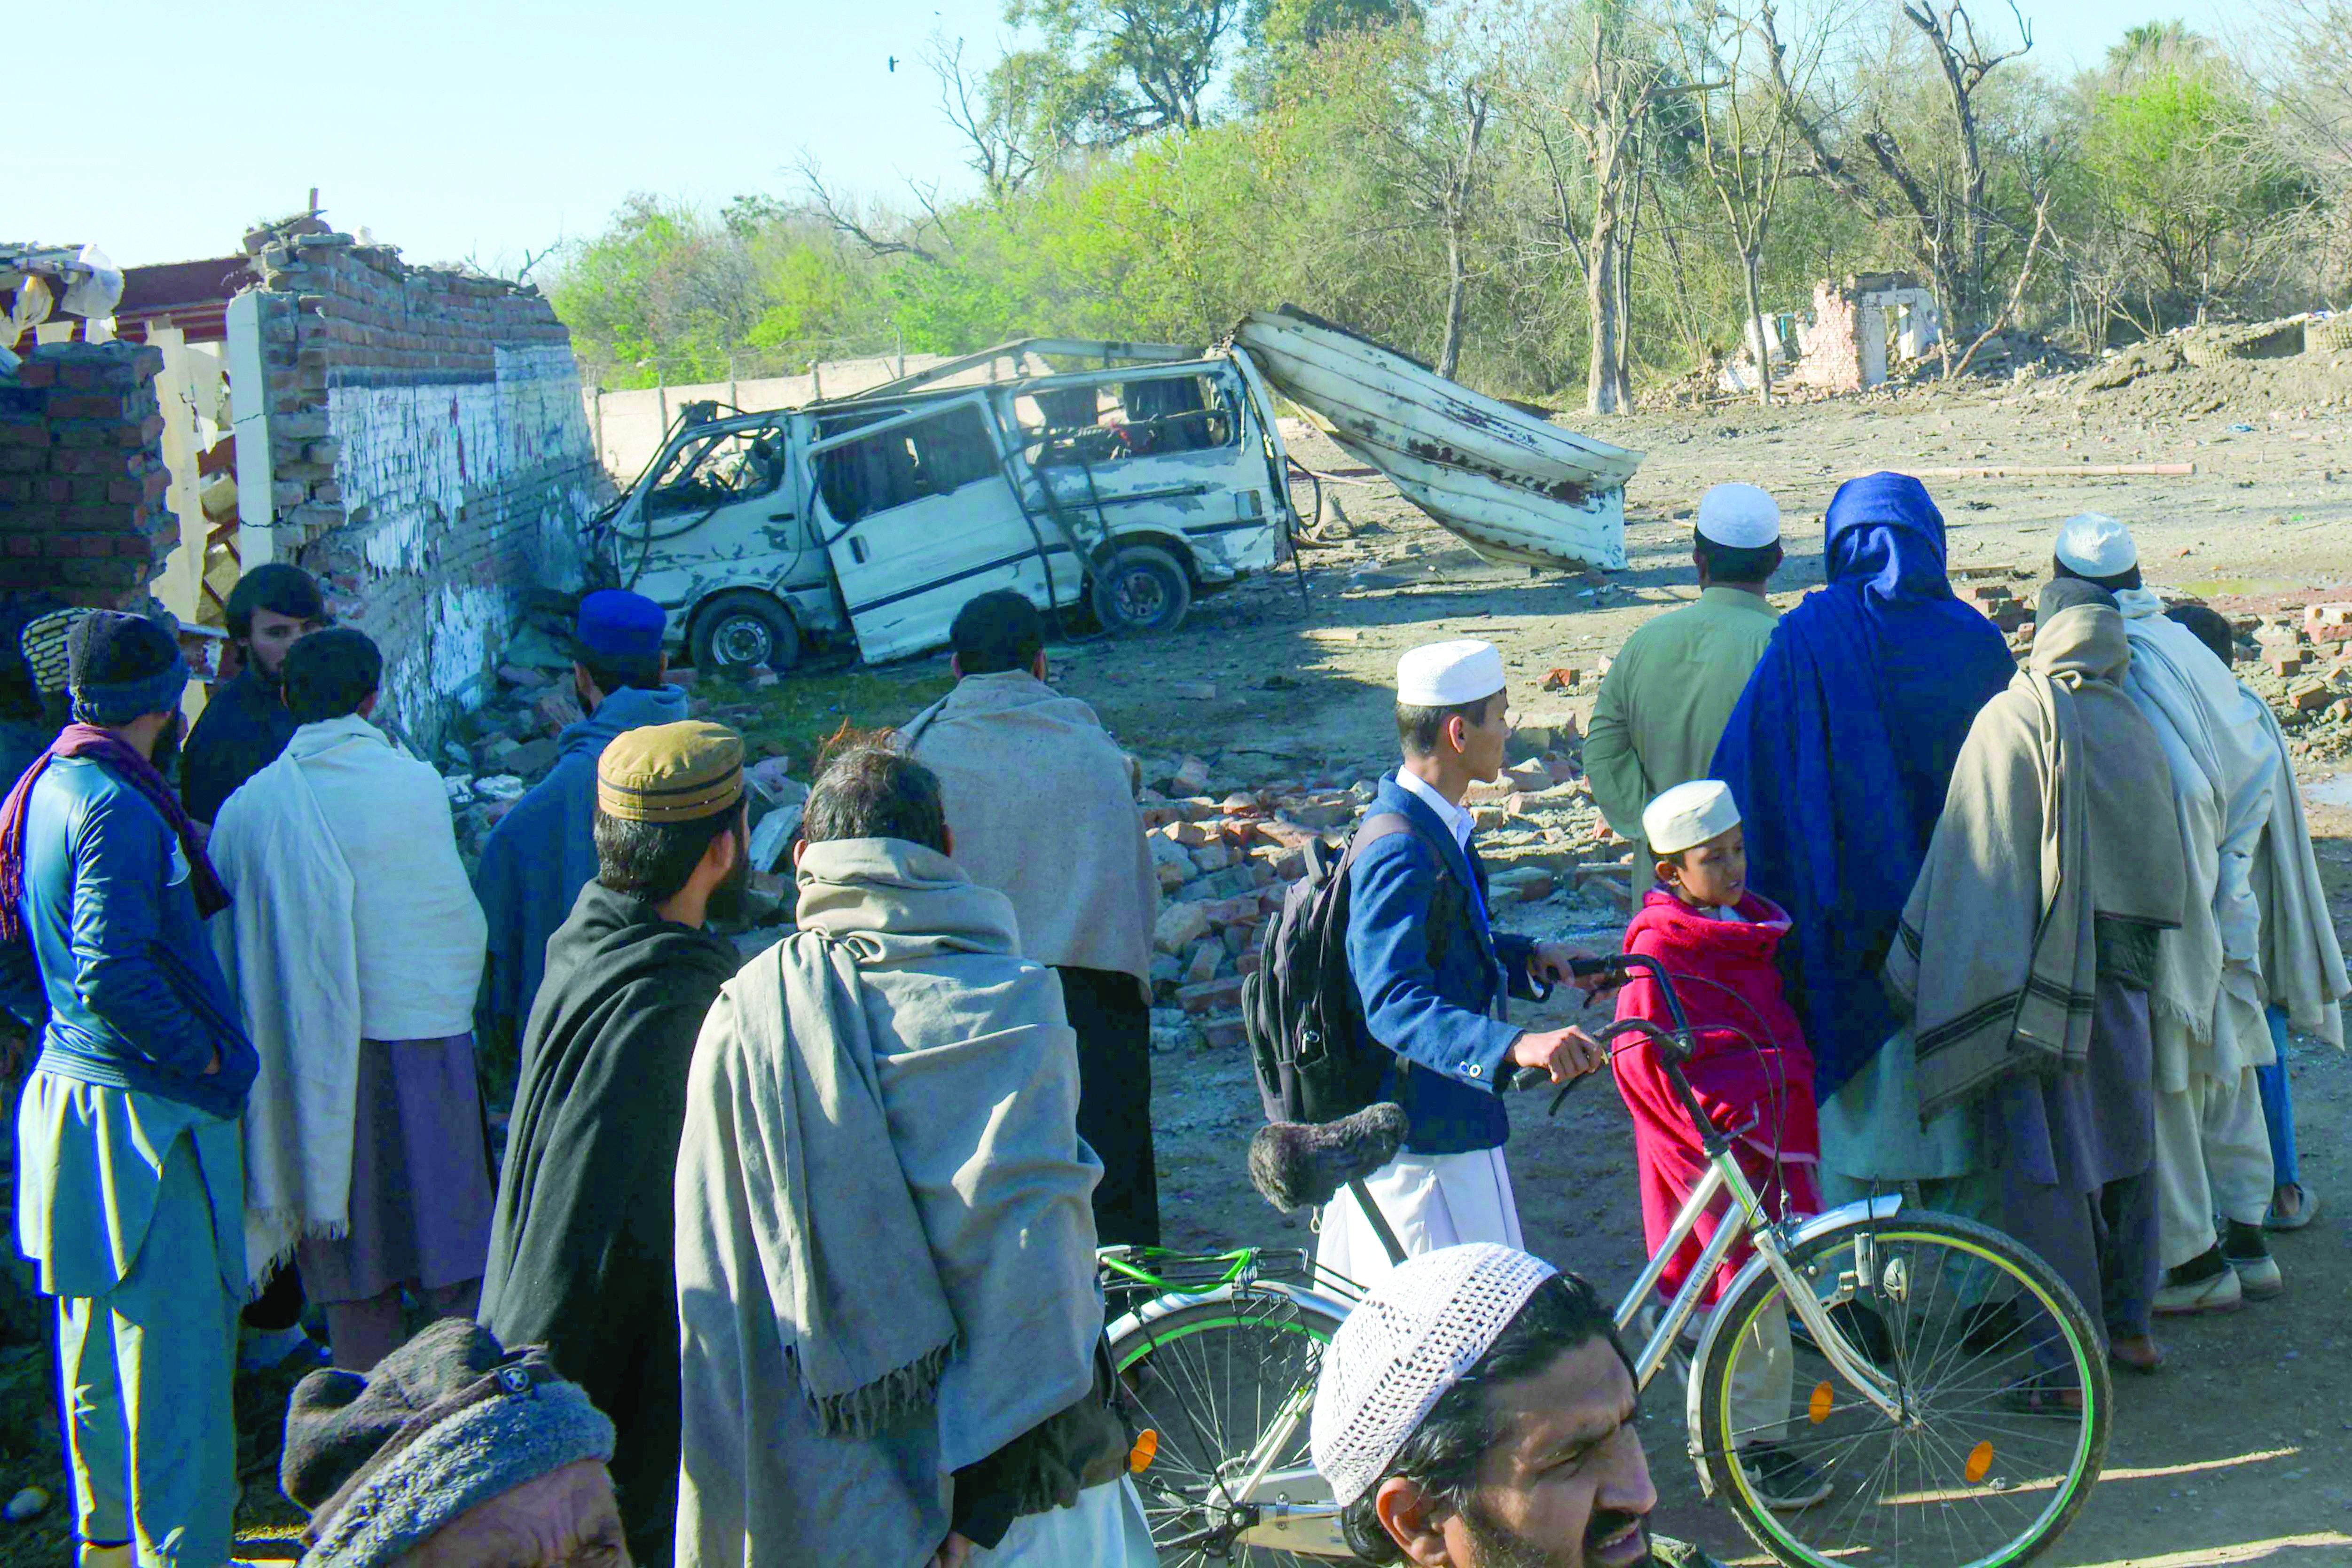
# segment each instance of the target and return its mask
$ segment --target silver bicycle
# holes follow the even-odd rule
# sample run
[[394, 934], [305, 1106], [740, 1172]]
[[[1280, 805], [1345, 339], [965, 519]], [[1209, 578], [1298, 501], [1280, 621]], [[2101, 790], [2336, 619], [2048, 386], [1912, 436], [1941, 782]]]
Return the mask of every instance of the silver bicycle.
[[[1909, 1210], [1892, 1194], [1801, 1220], [1773, 1219], [1735, 1155], [1733, 1137], [1709, 1121], [1681, 1068], [1696, 1041], [1668, 973], [1648, 957], [1632, 955], [1580, 965], [1580, 973], [1615, 980], [1643, 970], [1661, 986], [1675, 1029], [1627, 1018], [1602, 1032], [1603, 1044], [1654, 1051], [1703, 1140], [1708, 1168], [1614, 1316], [1643, 1388], [1670, 1363], [1684, 1370], [1687, 1449], [1700, 1482], [1779, 1563], [1806, 1567], [1999, 1568], [2032, 1561], [2069, 1528], [2099, 1475], [2110, 1426], [2110, 1388], [2099, 1335], [2083, 1307], [2047, 1263], [1997, 1231], [1962, 1217]], [[1308, 1462], [1307, 1429], [1321, 1350], [1362, 1292], [1300, 1251], [1247, 1248], [1206, 1255], [1119, 1247], [1100, 1254], [1107, 1288], [1135, 1300], [1110, 1329], [1111, 1355], [1140, 1436], [1129, 1459], [1163, 1564], [1352, 1562], [1327, 1488]], [[1289, 1173], [1284, 1194], [1325, 1205], [1345, 1194], [1360, 1204], [1396, 1261], [1404, 1256], [1362, 1180], [1395, 1152], [1394, 1134], [1353, 1147], [1353, 1164]], [[1740, 1450], [1767, 1436], [1831, 1488], [1825, 1500], [1801, 1510], [1778, 1505]], [[1727, 1194], [1729, 1207], [1675, 1298], [1661, 1309], [1654, 1295], [1666, 1263]], [[1717, 1304], [1702, 1310], [1706, 1287], [1741, 1239], [1754, 1251]], [[1786, 1389], [1785, 1408], [1758, 1410], [1757, 1387]]]

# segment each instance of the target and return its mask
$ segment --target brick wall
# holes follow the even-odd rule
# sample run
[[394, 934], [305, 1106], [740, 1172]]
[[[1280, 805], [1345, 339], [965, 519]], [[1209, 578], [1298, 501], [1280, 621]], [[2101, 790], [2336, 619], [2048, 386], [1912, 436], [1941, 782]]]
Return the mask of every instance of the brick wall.
[[1857, 302], [1852, 293], [1827, 281], [1820, 281], [1814, 290], [1812, 325], [1799, 329], [1801, 353], [1794, 377], [1800, 384], [1834, 393], [1861, 391], [1864, 384]]
[[34, 347], [13, 377], [0, 374], [0, 591], [47, 591], [69, 603], [111, 608], [143, 605], [149, 582], [177, 540], [177, 524], [163, 503], [168, 479], [159, 446], [163, 425], [152, 383], [163, 363], [161, 352], [119, 342], [95, 345], [69, 342]]
[[344, 620], [373, 636], [386, 655], [385, 703], [390, 713], [420, 744], [436, 745], [457, 713], [479, 696], [531, 587], [576, 588], [582, 580], [583, 521], [607, 492], [582, 404], [568, 332], [535, 289], [457, 272], [406, 266], [387, 247], [359, 246], [346, 234], [278, 232], [257, 246], [259, 321], [268, 387], [271, 495], [281, 559], [289, 555], [326, 581]]

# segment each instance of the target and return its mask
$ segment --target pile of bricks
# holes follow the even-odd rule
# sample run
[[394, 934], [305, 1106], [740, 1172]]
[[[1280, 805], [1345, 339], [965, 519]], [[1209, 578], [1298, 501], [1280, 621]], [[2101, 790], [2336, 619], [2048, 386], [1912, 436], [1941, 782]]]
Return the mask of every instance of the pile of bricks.
[[2352, 725], [2352, 602], [2331, 602], [2305, 605], [2299, 618], [2289, 616], [2263, 620], [2252, 628], [2264, 672], [2284, 686], [2270, 699], [2286, 725], [2302, 727], [2308, 737], [2316, 729]]
[[2015, 635], [2033, 621], [2033, 606], [2021, 598], [2013, 586], [2006, 581], [1978, 581], [1968, 584], [1964, 591], [1965, 599], [1983, 614], [2005, 635]]
[[177, 541], [177, 524], [163, 501], [169, 480], [159, 445], [163, 427], [152, 381], [163, 366], [161, 351], [118, 342], [42, 344], [31, 350], [13, 377], [0, 375], [0, 590], [47, 590], [72, 603], [114, 609], [143, 604], [151, 580]]
[[[1263, 928], [1280, 910], [1286, 887], [1305, 873], [1307, 847], [1316, 840], [1337, 846], [1375, 794], [1370, 780], [1343, 785], [1335, 777], [1279, 781], [1255, 788], [1213, 793], [1207, 763], [1189, 756], [1159, 773], [1140, 796], [1152, 860], [1162, 891], [1151, 969], [1155, 1042], [1166, 1050], [1197, 1041], [1220, 1047], [1240, 1045], [1242, 979], [1255, 969]], [[1556, 754], [1523, 760], [1492, 784], [1474, 785], [1465, 802], [1480, 831], [1491, 874], [1490, 900], [1495, 909], [1543, 900], [1569, 887], [1596, 883], [1607, 889], [1622, 863], [1592, 810], [1572, 759]]]

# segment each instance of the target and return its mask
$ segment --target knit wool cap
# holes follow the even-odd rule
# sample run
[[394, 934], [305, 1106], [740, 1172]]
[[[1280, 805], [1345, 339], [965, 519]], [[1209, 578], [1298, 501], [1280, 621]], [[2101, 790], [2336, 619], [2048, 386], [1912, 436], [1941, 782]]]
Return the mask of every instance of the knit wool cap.
[[1494, 1244], [1477, 1243], [1435, 1250], [1409, 1259], [1388, 1275], [1341, 1323], [1323, 1354], [1311, 1419], [1310, 1449], [1315, 1468], [1331, 1486], [1336, 1504], [1347, 1508], [1382, 1479], [1401, 1449], [1442, 1395], [1479, 1362], [1541, 1283], [1558, 1271], [1526, 1253]]
[[68, 678], [76, 718], [98, 725], [123, 724], [146, 714], [176, 710], [191, 673], [173, 635], [146, 617], [110, 611], [92, 611], [71, 628], [68, 642]]
[[597, 809], [604, 815], [620, 820], [651, 823], [676, 823], [704, 819], [733, 809], [743, 796], [742, 738], [728, 727], [703, 721], [687, 721], [625, 731], [606, 745], [597, 766]]
[[2137, 564], [2137, 546], [2127, 528], [2115, 519], [2097, 513], [2083, 513], [2069, 520], [2058, 532], [2054, 552], [2057, 560], [2070, 570], [2090, 578], [2110, 578], [2126, 573]]
[[74, 627], [93, 612], [86, 606], [72, 606], [46, 614], [27, 622], [20, 635], [19, 647], [29, 667], [36, 689], [45, 696], [65, 693], [69, 688], [68, 638]]
[[1728, 548], [1752, 549], [1769, 546], [1780, 539], [1781, 516], [1777, 503], [1768, 491], [1750, 484], [1733, 482], [1714, 486], [1703, 495], [1696, 512], [1696, 531], [1702, 538]]
[[364, 1375], [331, 1368], [312, 1373], [297, 1385], [288, 1409], [280, 1476], [284, 1494], [311, 1514], [303, 1568], [373, 1568], [399, 1559], [467, 1510], [579, 1460], [610, 1461], [615, 1429], [578, 1385], [560, 1379], [539, 1346], [509, 1352], [486, 1330], [462, 1318], [436, 1321]]

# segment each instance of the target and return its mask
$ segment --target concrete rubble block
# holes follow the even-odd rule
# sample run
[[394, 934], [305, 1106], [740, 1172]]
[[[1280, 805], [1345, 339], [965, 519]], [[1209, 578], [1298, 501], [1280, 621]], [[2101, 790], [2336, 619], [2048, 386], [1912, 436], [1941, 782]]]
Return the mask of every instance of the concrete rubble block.
[[1200, 876], [1192, 891], [1194, 900], [1213, 901], [1235, 898], [1255, 892], [1257, 884], [1251, 867], [1243, 865]]
[[1318, 832], [1345, 826], [1356, 816], [1356, 804], [1350, 800], [1342, 799], [1307, 802], [1286, 809], [1290, 820], [1304, 828]]
[[1169, 825], [1185, 820], [1181, 805], [1162, 801], [1141, 804], [1139, 809], [1143, 826], [1149, 832], [1156, 833]]
[[1480, 831], [1498, 829], [1504, 826], [1507, 816], [1507, 811], [1501, 805], [1479, 805], [1472, 808], [1470, 813], [1475, 829]]
[[541, 691], [532, 701], [532, 710], [541, 725], [551, 732], [559, 733], [570, 725], [583, 721], [586, 716], [575, 692], [567, 685], [554, 685]]
[[1204, 873], [1222, 871], [1235, 862], [1235, 853], [1220, 837], [1211, 839], [1191, 848], [1190, 857], [1196, 867]]
[[1244, 1045], [1246, 1037], [1244, 1026], [1240, 1016], [1236, 1014], [1229, 1017], [1210, 1019], [1199, 1026], [1205, 1045], [1216, 1049], [1233, 1049]]
[[1188, 879], [1194, 868], [1191, 854], [1168, 835], [1160, 831], [1147, 834], [1147, 841], [1151, 859], [1155, 867], [1178, 867]]
[[536, 777], [551, 768], [560, 756], [560, 743], [555, 737], [542, 737], [521, 745], [506, 764], [507, 770], [527, 777]]
[[2315, 643], [2352, 643], [2352, 602], [2328, 602], [2311, 605], [2305, 610], [2304, 632]]
[[2301, 674], [2307, 663], [2304, 649], [2298, 646], [2280, 643], [2263, 645], [2263, 658], [2265, 666], [2275, 677], [2287, 678]]
[[1205, 937], [1193, 943], [1188, 952], [1186, 961], [1185, 986], [1204, 984], [1214, 977], [1225, 955], [1222, 943], [1212, 937]]
[[1193, 873], [1188, 862], [1181, 866], [1172, 863], [1160, 863], [1153, 868], [1161, 891], [1171, 892], [1182, 888], [1192, 879]]
[[1209, 766], [1205, 761], [1196, 756], [1188, 755], [1180, 759], [1170, 776], [1176, 786], [1164, 792], [1175, 796], [1198, 795], [1205, 790], [1210, 778]]
[[1259, 900], [1254, 892], [1205, 901], [1200, 905], [1210, 924], [1220, 928], [1238, 924], [1245, 925], [1255, 923], [1260, 917]]
[[1153, 946], [1159, 952], [1181, 953], [1208, 932], [1210, 922], [1202, 902], [1188, 901], [1169, 905], [1160, 911], [1154, 927]]
[[1249, 825], [1252, 831], [1262, 844], [1282, 849], [1300, 849], [1318, 837], [1316, 832], [1300, 825], [1278, 820], [1259, 820]]
[[2308, 712], [2326, 708], [2337, 696], [2325, 678], [2310, 677], [2298, 681], [2289, 688], [2285, 695], [2289, 706], [2296, 711]]
[[1219, 689], [1213, 683], [1197, 682], [1171, 682], [1162, 689], [1165, 694], [1176, 700], [1205, 701], [1215, 700]]
[[527, 667], [512, 665], [501, 665], [498, 671], [499, 679], [507, 685], [526, 690], [536, 690], [551, 685], [551, 678], [545, 673]]
[[1230, 816], [1258, 812], [1261, 808], [1257, 795], [1247, 792], [1234, 791], [1227, 794], [1219, 803], [1220, 810]]
[[2344, 697], [2336, 700], [2328, 705], [2326, 711], [2331, 719], [2340, 723], [2352, 721], [2352, 697]]
[[1181, 984], [1183, 969], [1182, 961], [1175, 955], [1167, 953], [1154, 953], [1150, 961], [1150, 980], [1155, 994], [1172, 990]]
[[1233, 925], [1223, 928], [1220, 935], [1228, 954], [1236, 957], [1252, 944], [1255, 934], [1253, 927], [1243, 925]]
[[1176, 825], [1171, 836], [1177, 843], [1188, 848], [1196, 848], [1222, 841], [1222, 835], [1218, 828], [1198, 820], [1187, 819]]
[[1498, 904], [1508, 902], [1537, 902], [1550, 897], [1556, 885], [1552, 870], [1539, 867], [1528, 867], [1501, 873], [1493, 879], [1492, 884], [1496, 895], [1495, 901]]
[[1186, 1014], [1195, 1016], [1212, 1012], [1227, 1012], [1239, 1008], [1242, 990], [1242, 977], [1236, 974], [1179, 987], [1177, 1000]]

